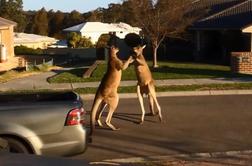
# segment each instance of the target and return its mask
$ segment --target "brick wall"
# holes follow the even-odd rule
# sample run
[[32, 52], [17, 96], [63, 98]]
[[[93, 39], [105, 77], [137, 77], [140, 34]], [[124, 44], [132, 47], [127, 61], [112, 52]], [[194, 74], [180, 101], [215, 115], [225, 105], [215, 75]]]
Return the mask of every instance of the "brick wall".
[[231, 58], [231, 68], [232, 72], [236, 73], [251, 74], [252, 74], [252, 52], [233, 52]]

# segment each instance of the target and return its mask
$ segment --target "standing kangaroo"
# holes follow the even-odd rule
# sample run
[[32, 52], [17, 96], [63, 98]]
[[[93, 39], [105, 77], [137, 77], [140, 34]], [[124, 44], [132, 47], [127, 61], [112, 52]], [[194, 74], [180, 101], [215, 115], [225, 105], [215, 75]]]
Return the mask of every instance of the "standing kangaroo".
[[120, 83], [122, 72], [122, 70], [124, 70], [128, 67], [129, 63], [133, 62], [133, 58], [129, 57], [127, 61], [124, 64], [117, 56], [117, 52], [118, 54], [119, 49], [113, 46], [111, 46], [109, 52], [109, 58], [108, 63], [107, 70], [101, 81], [101, 82], [96, 93], [91, 112], [90, 123], [90, 137], [94, 131], [96, 119], [100, 127], [101, 126], [102, 126], [101, 120], [100, 120], [102, 113], [107, 105], [109, 107], [109, 111], [106, 120], [106, 125], [112, 129], [113, 130], [119, 130], [115, 126], [111, 124], [112, 115], [117, 107], [119, 100], [117, 90]]
[[143, 48], [144, 50], [145, 46], [140, 46], [140, 45], [136, 47], [133, 47], [134, 54], [133, 56], [135, 60], [134, 63], [137, 79], [138, 80], [137, 87], [137, 93], [141, 108], [142, 114], [140, 124], [144, 123], [145, 111], [143, 100], [143, 94], [145, 94], [148, 96], [151, 113], [154, 115], [156, 114], [154, 110], [154, 102], [157, 108], [160, 121], [162, 121], [161, 108], [157, 100], [156, 95], [154, 81], [151, 74], [150, 70], [147, 64], [143, 55]]

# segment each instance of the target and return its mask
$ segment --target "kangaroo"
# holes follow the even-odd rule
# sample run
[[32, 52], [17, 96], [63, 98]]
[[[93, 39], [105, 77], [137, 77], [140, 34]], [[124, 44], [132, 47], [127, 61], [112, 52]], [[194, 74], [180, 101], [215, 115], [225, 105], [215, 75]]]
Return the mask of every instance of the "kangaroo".
[[155, 87], [153, 78], [149, 68], [143, 55], [143, 49], [145, 48], [145, 44], [144, 46], [140, 46], [140, 45], [136, 47], [133, 47], [134, 55], [133, 53], [134, 63], [135, 69], [138, 82], [137, 85], [137, 95], [140, 103], [142, 114], [140, 124], [144, 123], [145, 111], [143, 100], [143, 95], [145, 94], [148, 96], [150, 108], [152, 115], [154, 115], [156, 114], [154, 110], [154, 102], [157, 108], [160, 121], [162, 121], [161, 107], [160, 106], [157, 100], [156, 95]]
[[93, 104], [91, 112], [90, 123], [91, 127], [90, 128], [90, 137], [95, 129], [95, 125], [96, 119], [98, 123], [102, 128], [102, 124], [100, 119], [103, 111], [107, 105], [109, 107], [109, 111], [106, 120], [106, 125], [113, 130], [119, 130], [115, 126], [111, 124], [111, 122], [112, 116], [117, 107], [119, 100], [117, 90], [120, 83], [122, 72], [122, 70], [125, 70], [128, 66], [129, 64], [133, 62], [133, 58], [130, 56], [127, 61], [123, 63], [117, 56], [119, 49], [113, 46], [111, 46], [109, 52], [109, 57], [107, 70], [101, 81], [101, 82], [97, 90]]

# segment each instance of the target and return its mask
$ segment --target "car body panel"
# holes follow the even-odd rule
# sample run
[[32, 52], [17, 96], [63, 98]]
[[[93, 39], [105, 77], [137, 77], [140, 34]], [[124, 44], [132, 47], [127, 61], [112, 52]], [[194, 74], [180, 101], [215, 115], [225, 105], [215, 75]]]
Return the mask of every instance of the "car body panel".
[[[70, 111], [75, 108], [81, 108], [83, 104], [78, 94], [73, 93], [62, 93], [53, 98], [54, 94], [47, 94], [37, 100], [32, 99], [33, 96], [28, 97], [28, 99], [26, 95], [23, 100], [18, 98], [24, 97], [22, 96], [8, 96], [9, 100], [1, 98], [0, 101], [0, 137], [5, 136], [14, 137], [26, 142], [32, 148], [34, 153], [40, 155], [69, 155], [83, 152], [86, 147], [86, 128], [81, 124], [76, 125], [72, 126], [65, 126], [67, 116]], [[66, 97], [63, 95], [69, 95], [72, 97]], [[45, 97], [49, 95], [53, 97]], [[10, 99], [15, 99], [11, 101]]]

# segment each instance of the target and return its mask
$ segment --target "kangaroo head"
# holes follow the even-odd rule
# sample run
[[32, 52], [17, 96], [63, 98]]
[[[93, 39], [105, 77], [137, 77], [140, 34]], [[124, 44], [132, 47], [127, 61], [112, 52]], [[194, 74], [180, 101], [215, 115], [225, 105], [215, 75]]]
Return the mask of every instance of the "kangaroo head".
[[146, 45], [142, 46], [133, 47], [133, 50], [136, 56], [142, 55], [143, 53], [143, 51], [146, 46]]
[[119, 48], [115, 47], [116, 46], [111, 46], [110, 49], [112, 55], [116, 55], [119, 51]]

